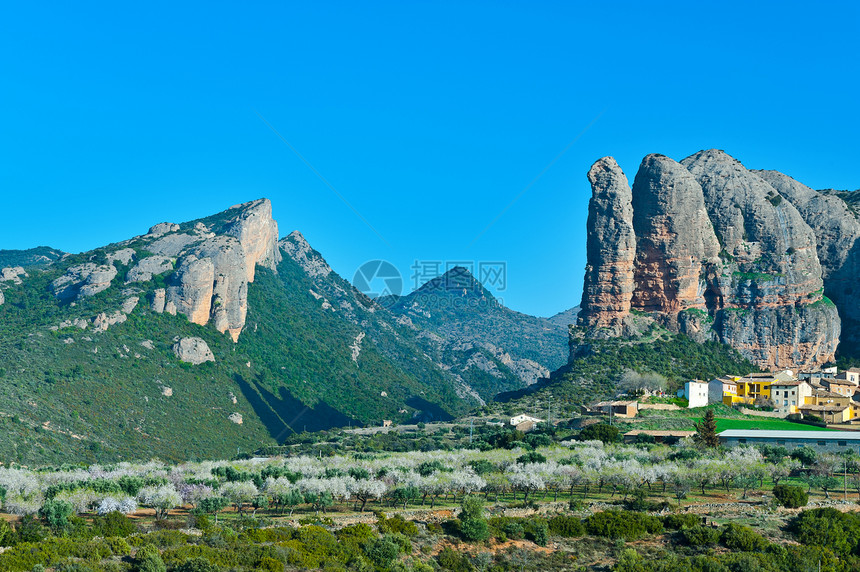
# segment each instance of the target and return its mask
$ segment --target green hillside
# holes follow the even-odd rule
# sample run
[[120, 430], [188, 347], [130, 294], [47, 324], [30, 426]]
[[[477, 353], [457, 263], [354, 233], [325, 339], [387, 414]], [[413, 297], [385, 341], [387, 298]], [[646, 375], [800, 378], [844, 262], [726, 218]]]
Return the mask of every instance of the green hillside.
[[[349, 317], [325, 307], [309, 292], [316, 286], [298, 264], [285, 255], [276, 272], [258, 266], [255, 281], [248, 285], [248, 312], [245, 328], [236, 344], [209, 325], [192, 324], [182, 315], [157, 314], [149, 309], [153, 289], [171, 283], [170, 273], [130, 287], [117, 283], [101, 293], [72, 302], [59, 300], [50, 290], [50, 284], [71, 264], [91, 259], [104, 260], [104, 248], [42, 268], [34, 267], [22, 284], [4, 283], [5, 304], [0, 305], [0, 406], [0, 462], [30, 464], [160, 458], [167, 460], [227, 457], [280, 441], [294, 432], [313, 431], [336, 426], [379, 424], [384, 418], [396, 421], [446, 419], [476, 404], [457, 395], [453, 379], [417, 349], [414, 331], [387, 323], [391, 316], [375, 307], [360, 307], [361, 296], [334, 274], [330, 276], [353, 301], [354, 313]], [[177, 338], [197, 336], [206, 341], [216, 361], [195, 366], [178, 361], [171, 348]], [[132, 294], [141, 300], [124, 321], [102, 332], [68, 324], [115, 310]], [[360, 333], [366, 333], [355, 360], [351, 347]], [[129, 267], [117, 261], [118, 276], [124, 276]]]
[[682, 334], [674, 334], [656, 326], [642, 338], [628, 339], [590, 340], [588, 345], [579, 348], [579, 355], [568, 364], [554, 372], [549, 379], [525, 389], [500, 395], [497, 400], [514, 405], [531, 406], [535, 403], [552, 401], [562, 411], [575, 412], [578, 406], [616, 395], [619, 382], [627, 370], [643, 374], [657, 374], [665, 378], [668, 391], [673, 392], [690, 379], [710, 379], [727, 374], [745, 374], [759, 369], [729, 346], [715, 342], [699, 343]]

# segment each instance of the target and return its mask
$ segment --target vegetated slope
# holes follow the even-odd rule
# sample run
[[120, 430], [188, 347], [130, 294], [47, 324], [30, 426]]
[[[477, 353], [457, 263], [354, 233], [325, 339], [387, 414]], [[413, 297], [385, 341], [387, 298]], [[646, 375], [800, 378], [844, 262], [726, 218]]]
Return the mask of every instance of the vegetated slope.
[[549, 379], [527, 389], [497, 396], [499, 401], [513, 402], [525, 405], [552, 397], [554, 403], [572, 406], [589, 403], [613, 396], [617, 393], [617, 384], [627, 369], [642, 373], [656, 373], [666, 378], [669, 390], [673, 391], [691, 379], [709, 380], [722, 375], [740, 375], [759, 370], [756, 366], [744, 358], [734, 349], [718, 342], [711, 341], [700, 343], [682, 334], [675, 334], [653, 325], [649, 332], [638, 338], [626, 339], [591, 340], [589, 345], [580, 347], [570, 363], [554, 372]]
[[[311, 292], [314, 285], [298, 262], [269, 250], [267, 267], [257, 266], [253, 282], [242, 280], [248, 270], [242, 263], [261, 243], [247, 240], [249, 229], [260, 227], [260, 201], [184, 225], [158, 225], [161, 229], [125, 242], [65, 258], [48, 266], [28, 268], [28, 275], [1, 283], [5, 301], [0, 307], [0, 399], [0, 461], [26, 463], [97, 462], [156, 457], [172, 460], [229, 456], [275, 442], [291, 432], [359, 423], [448, 417], [476, 403], [454, 379], [416, 348], [413, 331], [381, 321], [365, 328], [377, 310], [373, 306], [356, 312], [358, 323], [323, 305]], [[215, 359], [195, 366], [178, 360], [173, 348], [178, 339], [192, 337], [204, 340]], [[224, 233], [243, 220], [252, 221], [231, 238]], [[193, 265], [220, 268], [214, 279]], [[165, 307], [165, 293], [180, 304]], [[155, 268], [154, 273], [140, 277], [140, 268]], [[197, 306], [208, 302], [210, 307], [199, 313]], [[212, 298], [202, 299], [195, 288]]]
[[45, 246], [41, 246], [25, 250], [0, 250], [0, 268], [20, 266], [25, 267], [48, 264], [63, 257], [65, 253], [59, 250]]
[[578, 315], [581, 309], [579, 305], [556, 314], [546, 319], [552, 323], [566, 328], [570, 325], [576, 323]]
[[490, 399], [496, 393], [529, 385], [546, 376], [554, 369], [566, 362], [568, 331], [566, 324], [524, 314], [508, 309], [498, 300], [464, 267], [456, 267], [428, 282], [414, 292], [402, 297], [383, 300], [382, 304], [401, 317], [401, 321], [423, 331], [420, 337], [425, 340], [426, 351], [441, 363], [447, 364], [451, 371], [460, 376], [485, 399]]

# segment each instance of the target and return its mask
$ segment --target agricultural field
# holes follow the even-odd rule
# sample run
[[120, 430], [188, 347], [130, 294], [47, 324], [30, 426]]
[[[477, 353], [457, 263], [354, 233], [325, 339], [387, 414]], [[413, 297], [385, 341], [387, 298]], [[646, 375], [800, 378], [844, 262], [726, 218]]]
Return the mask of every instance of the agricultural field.
[[[300, 455], [168, 464], [157, 461], [82, 467], [0, 467], [0, 494], [3, 516], [0, 522], [0, 570], [207, 570], [534, 570], [751, 570], [802, 571], [821, 560], [822, 570], [845, 571], [860, 565], [860, 519], [854, 511], [860, 492], [860, 458], [773, 447], [709, 448], [686, 441], [676, 446], [617, 444], [617, 428], [601, 425], [583, 431], [579, 438], [558, 440], [544, 431], [527, 434], [505, 428], [481, 436], [482, 450], [465, 448], [447, 450]], [[822, 532], [821, 522], [839, 527], [839, 534]]]

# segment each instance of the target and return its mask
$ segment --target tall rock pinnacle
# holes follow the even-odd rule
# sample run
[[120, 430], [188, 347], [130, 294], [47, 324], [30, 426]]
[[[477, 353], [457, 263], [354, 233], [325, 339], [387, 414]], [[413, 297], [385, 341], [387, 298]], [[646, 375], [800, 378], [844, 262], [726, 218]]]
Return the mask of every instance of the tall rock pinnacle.
[[633, 224], [632, 193], [627, 179], [613, 157], [605, 157], [595, 162], [587, 174], [592, 187], [592, 197], [589, 203], [587, 249], [587, 262], [583, 294], [578, 323], [594, 333], [602, 331], [603, 335], [616, 336], [622, 333], [624, 319], [629, 315], [633, 290], [633, 271], [636, 252], [636, 240]]
[[[713, 339], [727, 343], [760, 366], [770, 368], [811, 368], [832, 361], [841, 331], [841, 320], [834, 304], [825, 298], [820, 255], [827, 254], [825, 270], [838, 277], [848, 258], [816, 243], [816, 232], [804, 219], [812, 221], [820, 237], [825, 235], [829, 219], [820, 215], [817, 196], [779, 174], [756, 174], [722, 151], [709, 150], [696, 153], [679, 163], [661, 155], [648, 155], [642, 162], [630, 192], [618, 166], [610, 159], [599, 160], [589, 173], [593, 194], [589, 207], [586, 271], [580, 324], [589, 338], [635, 334], [637, 328], [628, 328], [627, 313], [636, 309], [674, 331], [685, 333], [699, 340]], [[842, 241], [850, 249], [860, 228], [855, 221], [839, 219], [849, 236]], [[791, 201], [800, 203], [800, 212]]]

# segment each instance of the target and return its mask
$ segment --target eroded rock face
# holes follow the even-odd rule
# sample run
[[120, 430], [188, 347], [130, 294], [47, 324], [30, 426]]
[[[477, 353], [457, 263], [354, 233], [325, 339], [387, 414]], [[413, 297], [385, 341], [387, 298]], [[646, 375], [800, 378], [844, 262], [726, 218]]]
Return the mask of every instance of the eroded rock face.
[[116, 251], [107, 254], [107, 261], [110, 266], [115, 262], [119, 262], [124, 265], [128, 265], [132, 261], [135, 256], [135, 250], [127, 248]]
[[214, 356], [207, 343], [199, 337], [181, 338], [174, 344], [172, 349], [176, 357], [182, 361], [196, 365], [215, 360]]
[[632, 193], [626, 177], [613, 158], [606, 157], [596, 161], [587, 174], [592, 187], [592, 197], [589, 203], [587, 249], [587, 262], [584, 289], [578, 323], [591, 331], [595, 335], [603, 329], [605, 335], [616, 336], [621, 334], [624, 320], [629, 315], [634, 286], [633, 271], [636, 252], [636, 240], [633, 225]]
[[291, 258], [303, 268], [310, 278], [327, 277], [332, 271], [327, 263], [309, 244], [302, 234], [298, 231], [294, 231], [285, 238], [279, 242], [279, 247]]
[[9, 267], [0, 269], [0, 282], [5, 282], [10, 281], [16, 284], [21, 284], [22, 280], [21, 277], [29, 277], [23, 267], [19, 266], [14, 267]]
[[633, 307], [641, 311], [658, 312], [673, 317], [685, 309], [705, 309], [705, 290], [702, 286], [705, 274], [719, 265], [719, 244], [709, 220], [701, 187], [682, 165], [664, 156], [653, 154], [644, 159], [636, 176], [633, 187], [633, 224], [637, 241], [637, 253], [634, 276], [636, 287], [633, 297]]
[[113, 265], [98, 265], [94, 263], [85, 263], [70, 267], [65, 274], [52, 282], [52, 289], [57, 297], [63, 299], [92, 296], [109, 288], [113, 279], [118, 272]]
[[[673, 330], [683, 332], [698, 340], [715, 339], [731, 345], [760, 366], [772, 368], [811, 368], [832, 360], [841, 331], [841, 321], [835, 306], [823, 296], [822, 268], [814, 230], [806, 223], [801, 212], [810, 211], [805, 217], [821, 228], [822, 237], [828, 220], [815, 218], [811, 212], [825, 209], [813, 192], [778, 174], [761, 174], [746, 170], [741, 163], [721, 151], [707, 150], [695, 154], [679, 163], [658, 154], [644, 158], [632, 188], [632, 220], [636, 243], [630, 308], [643, 312]], [[629, 252], [629, 237], [606, 232], [599, 218], [589, 215], [589, 267], [596, 267], [586, 274], [583, 310], [591, 304], [592, 312], [580, 325], [592, 323], [618, 323], [618, 310], [604, 302], [608, 288], [596, 289], [593, 276], [627, 276], [616, 271], [617, 252]], [[844, 247], [853, 246], [853, 238], [860, 234], [851, 221], [844, 220], [839, 231], [848, 234]], [[829, 273], [845, 267], [848, 256], [828, 253]], [[618, 335], [636, 335], [633, 318], [624, 319]], [[606, 185], [600, 185], [600, 178], [590, 176], [595, 197], [604, 196]], [[571, 344], [583, 331], [573, 331]], [[600, 337], [586, 329], [586, 337]], [[802, 203], [800, 212], [791, 202]], [[625, 292], [624, 285], [611, 292]]]
[[164, 222], [155, 225], [149, 229], [148, 236], [157, 237], [161, 236], [168, 233], [177, 231], [181, 228], [178, 224], [166, 222]]
[[256, 264], [275, 270], [282, 257], [278, 245], [278, 224], [272, 217], [272, 208], [271, 203], [267, 198], [232, 207], [240, 210], [240, 215], [226, 228], [226, 234], [237, 237], [244, 250], [247, 282], [253, 282]]
[[174, 259], [163, 256], [152, 256], [140, 260], [128, 273], [126, 277], [126, 283], [143, 282], [152, 280], [153, 276], [162, 274], [173, 269]]
[[844, 329], [844, 337], [856, 343], [860, 337], [857, 327], [860, 322], [860, 288], [856, 286], [860, 271], [860, 223], [844, 201], [838, 197], [817, 192], [788, 176], [777, 171], [754, 171], [757, 175], [766, 181], [782, 196], [793, 204], [816, 235], [817, 253], [822, 269], [825, 295], [834, 301], [843, 320], [852, 324]]
[[176, 270], [174, 278], [175, 285], [168, 287], [165, 298], [176, 307], [178, 312], [185, 315], [191, 322], [202, 325], [207, 324], [210, 317], [213, 292], [214, 288], [215, 272], [213, 261], [207, 258], [199, 258], [195, 255], [184, 256]]
[[163, 288], [159, 288], [154, 291], [152, 296], [151, 307], [153, 312], [161, 314], [165, 311], [166, 295], [166, 290]]

